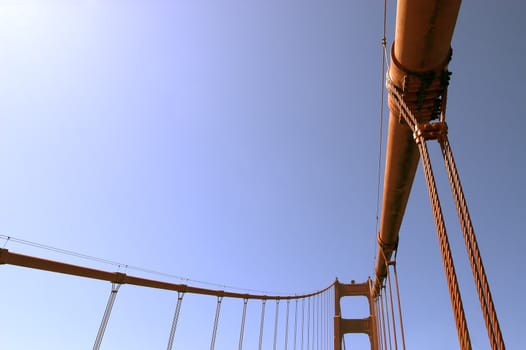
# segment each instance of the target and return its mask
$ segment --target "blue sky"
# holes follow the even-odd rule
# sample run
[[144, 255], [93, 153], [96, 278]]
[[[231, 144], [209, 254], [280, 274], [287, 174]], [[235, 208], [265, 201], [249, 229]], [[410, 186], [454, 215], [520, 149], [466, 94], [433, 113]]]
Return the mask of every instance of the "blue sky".
[[[375, 227], [379, 130], [383, 2], [379, 1], [110, 1], [2, 1], [0, 8], [0, 233], [129, 264], [204, 281], [278, 293], [300, 293], [320, 289], [335, 279], [364, 281], [373, 271], [376, 248]], [[521, 297], [526, 284], [521, 278], [520, 255], [526, 242], [523, 225], [525, 192], [523, 90], [526, 71], [521, 62], [526, 50], [523, 2], [463, 2], [453, 40], [452, 78], [448, 101], [449, 133], [508, 349], [525, 347], [526, 305]], [[92, 346], [111, 286], [105, 283], [2, 265], [0, 298], [2, 341], [6, 349], [84, 349]], [[408, 348], [444, 349], [457, 348], [456, 334], [425, 185], [419, 168], [401, 230], [398, 263]], [[104, 349], [152, 349], [165, 347], [176, 294], [122, 286], [103, 344]], [[488, 349], [484, 324], [436, 146], [432, 149], [474, 349]], [[196, 298], [182, 310], [180, 348], [192, 340], [194, 348], [207, 348], [215, 300]], [[112, 266], [96, 265], [10, 242], [6, 249], [113, 270]], [[230, 330], [237, 346], [238, 314], [224, 317], [217, 348], [232, 348], [227, 341]], [[395, 2], [389, 2], [387, 36], [390, 45], [394, 34]], [[254, 305], [252, 317], [259, 319], [258, 306]], [[201, 319], [202, 329], [189, 326]]]

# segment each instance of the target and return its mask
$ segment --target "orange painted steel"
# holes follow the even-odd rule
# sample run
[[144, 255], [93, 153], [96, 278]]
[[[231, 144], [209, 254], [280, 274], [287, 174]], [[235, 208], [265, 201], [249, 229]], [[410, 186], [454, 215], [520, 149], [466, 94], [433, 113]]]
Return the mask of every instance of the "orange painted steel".
[[[391, 63], [389, 69], [390, 78], [396, 86], [407, 93], [407, 101], [416, 110], [420, 122], [429, 121], [434, 115], [435, 102], [445, 78], [443, 74], [451, 55], [451, 42], [461, 0], [424, 1], [418, 0], [401, 0], [397, 5], [396, 29], [395, 38], [391, 52]], [[386, 262], [397, 248], [399, 232], [419, 160], [419, 151], [408, 126], [401, 121], [399, 110], [389, 97], [390, 114], [388, 132], [382, 208], [378, 238], [379, 245], [375, 269], [374, 292], [378, 294], [387, 275]]]
[[[370, 342], [371, 350], [379, 350], [379, 339], [374, 298], [372, 288], [372, 282], [369, 278], [365, 283], [356, 283], [353, 281], [349, 284], [343, 284], [336, 280], [334, 284], [334, 350], [342, 350], [342, 343], [345, 334], [354, 333], [360, 333], [368, 335]], [[342, 297], [348, 297], [350, 296], [366, 297], [369, 305], [369, 316], [365, 318], [355, 319], [342, 318], [341, 306], [340, 301]]]
[[106, 281], [119, 284], [126, 284], [180, 292], [231, 298], [269, 300], [287, 300], [307, 298], [325, 292], [334, 286], [334, 282], [324, 289], [312, 293], [290, 296], [266, 295], [241, 293], [196, 287], [184, 284], [178, 284], [132, 276], [117, 272], [110, 272], [66, 263], [62, 262], [9, 252], [7, 249], [0, 249], [0, 264], [7, 264], [42, 270], [94, 279]]

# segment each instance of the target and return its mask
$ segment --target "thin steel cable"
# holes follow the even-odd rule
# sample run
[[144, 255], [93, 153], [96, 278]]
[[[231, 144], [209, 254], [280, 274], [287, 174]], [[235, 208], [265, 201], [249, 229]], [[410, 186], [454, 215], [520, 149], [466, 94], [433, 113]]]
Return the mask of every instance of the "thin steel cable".
[[321, 302], [321, 325], [320, 336], [321, 334], [320, 341], [320, 345], [322, 345], [325, 341], [325, 325], [327, 322], [327, 315], [325, 302], [326, 300], [326, 295], [324, 294], [322, 294], [323, 296], [320, 302]]
[[295, 299], [295, 306], [294, 325], [294, 337], [293, 335], [294, 343], [294, 350], [297, 350], [297, 332], [298, 314], [298, 299]]
[[284, 350], [287, 350], [288, 346], [289, 328], [289, 316], [290, 300], [287, 300], [286, 311], [286, 318], [285, 333], [285, 337]]
[[439, 141], [452, 192], [454, 198], [461, 227], [474, 279], [490, 342], [493, 349], [505, 349], [504, 342], [488, 282], [474, 230], [458, 173], [453, 154], [447, 135], [444, 135]]
[[320, 323], [321, 319], [320, 312], [320, 299], [318, 294], [316, 297], [315, 295], [316, 305], [316, 313], [315, 317], [316, 331], [316, 344], [318, 349], [320, 349]]
[[397, 331], [395, 319], [395, 311], [393, 303], [392, 283], [391, 282], [389, 265], [386, 261], [387, 277], [387, 282], [389, 290], [389, 295], [391, 311], [392, 322], [393, 332], [393, 342], [395, 346], [395, 350], [399, 349], [398, 348]]
[[210, 350], [214, 350], [215, 346], [216, 337], [217, 333], [218, 323], [219, 323], [220, 311], [223, 297], [218, 297], [216, 309], [216, 311], [214, 323], [212, 337], [211, 341]]
[[307, 300], [308, 304], [307, 321], [307, 350], [310, 349], [310, 332], [311, 314], [311, 299], [310, 296]]
[[151, 275], [155, 275], [186, 282], [190, 282], [205, 286], [218, 287], [222, 289], [234, 290], [252, 293], [259, 293], [265, 295], [271, 294], [282, 295], [287, 293], [269, 293], [269, 291], [258, 290], [228, 285], [206, 281], [194, 279], [142, 267], [123, 263], [93, 256], [65, 249], [59, 248], [53, 246], [31, 241], [17, 238], [11, 236], [0, 234], [0, 238], [13, 242], [52, 252], [85, 260], [95, 262], [120, 268], [124, 268], [127, 270], [132, 270], [145, 273]]
[[6, 249], [4, 248], [6, 247], [8, 243], [11, 238], [10, 236], [6, 236], [4, 244], [2, 248]]
[[105, 310], [99, 329], [93, 348], [93, 350], [99, 350], [106, 328], [116, 297], [119, 289], [121, 285], [117, 283], [112, 283], [112, 287]]
[[171, 330], [170, 333], [167, 348], [167, 350], [171, 350], [173, 346], [174, 339], [177, 325], [179, 317], [181, 307], [184, 295], [184, 292], [178, 292], [178, 298], [172, 322]]
[[392, 344], [391, 329], [389, 317], [390, 317], [388, 305], [387, 295], [387, 291], [385, 287], [386, 286], [383, 287], [384, 291], [384, 296], [387, 296], [384, 298], [385, 306], [385, 319], [387, 327], [387, 336], [389, 347], [390, 350], [392, 349]]
[[326, 341], [326, 334], [327, 314], [327, 303], [326, 297], [327, 297], [326, 293], [322, 295], [321, 303], [322, 305], [321, 314], [322, 312], [321, 332], [321, 344], [324, 345]]
[[305, 299], [302, 299], [302, 314], [301, 331], [301, 345], [300, 349], [304, 350], [304, 334], [305, 308]]
[[240, 331], [240, 335], [239, 339], [238, 350], [242, 350], [243, 344], [244, 333], [246, 318], [246, 313], [247, 309], [248, 299], [245, 298], [243, 301], [243, 307], [241, 324]]
[[279, 300], [276, 300], [275, 316], [274, 327], [274, 335], [273, 350], [276, 350], [277, 345], [278, 329], [279, 310]]
[[259, 344], [259, 345], [258, 349], [261, 350], [262, 349], [263, 335], [264, 328], [265, 310], [266, 300], [263, 300], [262, 303], [262, 307], [260, 325]]
[[[401, 299], [399, 290], [399, 286], [397, 272], [396, 261], [393, 265], [393, 270], [395, 278], [396, 294], [397, 294], [398, 304], [399, 317], [400, 325], [401, 332], [402, 344], [404, 350], [406, 349], [405, 338], [405, 334], [404, 330], [402, 312], [401, 303]], [[396, 254], [395, 252], [395, 256], [396, 258]]]
[[385, 340], [383, 336], [383, 332], [384, 330], [382, 321], [381, 310], [381, 304], [380, 306], [381, 300], [379, 295], [378, 295], [375, 301], [376, 305], [377, 322], [378, 332], [378, 342], [380, 350], [386, 350], [385, 346], [384, 345]]
[[419, 133], [417, 120], [403, 100], [403, 98], [391, 81], [387, 79], [387, 86], [389, 92], [400, 109], [401, 115], [414, 133], [422, 161], [422, 166], [424, 173], [431, 205], [439, 242], [440, 249], [453, 311], [461, 350], [471, 349], [471, 343], [459, 288], [446, 229], [437, 189], [427, 147], [426, 141], [423, 136]]
[[330, 339], [329, 341], [330, 334], [331, 313], [331, 309], [330, 296], [331, 292], [329, 291], [327, 292], [326, 301], [326, 306], [327, 304], [326, 311], [326, 349], [330, 349], [329, 348]]
[[319, 321], [320, 321], [318, 313], [318, 295], [316, 295], [313, 299], [312, 316], [312, 347], [317, 346], [318, 344], [318, 335]]
[[[382, 48], [381, 79], [381, 93], [379, 131], [379, 148], [378, 157], [377, 180], [377, 187], [375, 225], [375, 237], [378, 233], [380, 199], [381, 177], [381, 167], [383, 155], [383, 125], [385, 106], [385, 94], [384, 90], [385, 84], [385, 75], [387, 60], [387, 52], [386, 45], [387, 41], [386, 36], [387, 10], [387, 0], [384, 0], [383, 19], [383, 35], [381, 41]], [[376, 259], [376, 247], [377, 243], [375, 240], [374, 248], [374, 259]]]
[[382, 300], [379, 294], [376, 300], [376, 312], [378, 315], [378, 339], [379, 339], [378, 343], [380, 347], [381, 350], [387, 350], [387, 346], [385, 342], [388, 340], [386, 339], [385, 338], [385, 329], [382, 318], [383, 317], [382, 310]]

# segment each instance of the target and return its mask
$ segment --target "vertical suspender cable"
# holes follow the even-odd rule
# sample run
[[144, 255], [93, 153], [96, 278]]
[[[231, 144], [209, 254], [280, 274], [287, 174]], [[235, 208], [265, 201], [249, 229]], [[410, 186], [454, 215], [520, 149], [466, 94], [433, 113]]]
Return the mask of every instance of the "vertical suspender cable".
[[332, 336], [331, 329], [331, 325], [333, 324], [333, 320], [331, 312], [334, 309], [331, 303], [332, 297], [332, 292], [333, 288], [332, 288], [328, 291], [327, 298], [327, 333], [326, 348], [329, 349], [329, 343], [330, 345], [332, 339], [331, 334]]
[[[402, 343], [402, 345], [404, 350], [406, 349], [405, 340], [405, 334], [404, 330], [402, 313], [401, 302], [397, 273], [396, 260], [393, 264], [393, 268], [395, 280], [396, 291], [398, 302], [398, 307], [400, 324]], [[396, 258], [396, 252], [395, 254], [395, 260]]]
[[295, 299], [295, 307], [294, 326], [294, 337], [293, 335], [294, 343], [294, 350], [297, 350], [297, 334], [298, 308], [298, 299]]
[[304, 298], [302, 299], [301, 300], [301, 345], [300, 349], [303, 350], [303, 334], [305, 334], [305, 330], [304, 332], [305, 326], [305, 298]]
[[318, 295], [314, 295], [316, 296], [313, 296], [313, 316], [312, 314], [313, 319], [312, 328], [313, 326], [312, 339], [312, 349], [316, 348], [316, 347], [318, 343], [318, 327], [319, 323], [318, 310]]
[[323, 302], [322, 295], [321, 293], [318, 297], [319, 311], [318, 320], [318, 349], [321, 349], [322, 346], [321, 346], [323, 338], [322, 334], [323, 326], [324, 323], [323, 322], [324, 319], [323, 314], [323, 305], [322, 300]]
[[102, 320], [99, 329], [93, 348], [93, 350], [98, 350], [100, 347], [105, 331], [112, 309], [114, 302], [121, 284], [117, 283], [112, 283], [112, 288], [110, 294]]
[[243, 300], [243, 307], [241, 325], [239, 341], [238, 350], [242, 350], [244, 333], [245, 323], [246, 317], [246, 313], [248, 300], [249, 299], [245, 298]]
[[395, 350], [399, 349], [398, 348], [397, 333], [395, 318], [395, 311], [393, 303], [392, 286], [391, 279], [390, 274], [391, 276], [389, 265], [389, 263], [386, 263], [388, 286], [389, 284], [389, 291], [390, 301], [391, 313], [392, 321], [393, 331]]
[[401, 95], [391, 81], [387, 79], [387, 85], [389, 93], [393, 96], [393, 99], [400, 109], [401, 115], [413, 131], [422, 161], [422, 166], [424, 173], [433, 214], [438, 237], [442, 260], [445, 272], [459, 341], [461, 350], [471, 349], [471, 343], [459, 288], [451, 251], [437, 189], [425, 137], [419, 129], [417, 121], [409, 108], [405, 103]]
[[329, 291], [328, 291], [324, 293], [323, 301], [324, 303], [324, 307], [323, 314], [324, 312], [324, 317], [325, 323], [324, 321], [323, 331], [324, 335], [323, 337], [325, 345], [325, 348], [327, 348], [327, 342], [328, 332], [327, 328], [328, 324], [328, 302], [327, 298]]
[[319, 316], [318, 312], [319, 302], [318, 295], [317, 295], [313, 297], [314, 306], [313, 309], [313, 340], [312, 344], [313, 348], [318, 345], [318, 336]]
[[316, 318], [317, 320], [317, 349], [320, 349], [321, 347], [321, 342], [320, 344], [321, 338], [321, 323], [323, 319], [322, 318], [321, 299], [321, 294], [318, 294], [317, 297], [318, 302], [318, 306], [317, 310], [318, 310]]
[[[471, 266], [486, 326], [492, 349], [504, 349], [505, 345], [492, 298], [483, 264], [466, 201], [463, 191], [451, 148], [446, 134], [439, 141], [453, 195], [455, 202]], [[445, 113], [444, 106], [441, 113]], [[442, 121], [444, 118], [444, 114], [442, 114]]]
[[374, 305], [376, 321], [376, 331], [378, 335], [378, 347], [380, 350], [384, 350], [383, 346], [382, 329], [382, 319], [380, 316], [380, 306], [379, 299], [380, 301], [380, 296], [378, 295], [374, 300]]
[[391, 330], [389, 316], [389, 312], [387, 296], [386, 295], [387, 291], [385, 287], [384, 285], [383, 290], [384, 288], [384, 294], [385, 298], [383, 298], [385, 302], [385, 318], [384, 323], [386, 320], [387, 336], [389, 347], [387, 347], [391, 350], [392, 348], [392, 343]]
[[259, 344], [259, 350], [262, 350], [263, 334], [264, 326], [265, 314], [265, 310], [266, 300], [265, 298], [262, 302], [262, 307], [260, 325]]
[[277, 299], [276, 302], [275, 316], [274, 327], [274, 335], [273, 350], [276, 350], [277, 343], [278, 329], [279, 308], [279, 299]]
[[216, 311], [213, 329], [212, 337], [211, 341], [210, 350], [213, 350], [215, 346], [215, 342], [217, 333], [217, 329], [219, 320], [221, 305], [223, 297], [221, 296], [219, 296], [217, 302]]
[[307, 322], [307, 350], [309, 350], [310, 346], [310, 330], [311, 312], [311, 299], [310, 297], [307, 299], [308, 303]]
[[171, 350], [173, 346], [173, 343], [176, 329], [180, 312], [182, 302], [184, 294], [184, 292], [178, 292], [178, 298], [176, 308], [175, 310], [173, 319], [170, 333], [167, 348], [167, 350]]
[[288, 346], [289, 328], [289, 316], [290, 300], [287, 300], [286, 311], [286, 320], [285, 335], [285, 339], [284, 350], [287, 350]]
[[325, 315], [326, 317], [325, 308], [325, 294], [326, 292], [322, 293], [324, 294], [320, 294], [320, 330], [319, 332], [320, 336], [319, 347], [317, 348], [321, 349], [323, 344], [325, 343], [325, 320], [326, 322]]
[[449, 291], [456, 323], [460, 346], [462, 350], [471, 349], [471, 343], [463, 306], [452, 256], [441, 207], [439, 202], [438, 195], [427, 147], [425, 139], [418, 143], [421, 156], [429, 194], [431, 202], [440, 243], [440, 247], [449, 288]]

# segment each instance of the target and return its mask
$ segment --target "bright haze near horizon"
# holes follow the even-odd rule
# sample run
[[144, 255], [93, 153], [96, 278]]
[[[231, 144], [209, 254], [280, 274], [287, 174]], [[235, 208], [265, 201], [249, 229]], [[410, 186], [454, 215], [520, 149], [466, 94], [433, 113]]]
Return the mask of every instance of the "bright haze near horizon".
[[[380, 138], [382, 134], [381, 177], [384, 165], [387, 109], [381, 124], [383, 1], [119, 1], [1, 0], [0, 13], [0, 234], [195, 280], [267, 292], [291, 294], [319, 290], [336, 279], [361, 282], [373, 275], [376, 250], [376, 215]], [[462, 3], [454, 35], [447, 117], [450, 137], [508, 349], [525, 349], [526, 306], [522, 294], [526, 287], [520, 263], [524, 245], [526, 120], [522, 106], [526, 71], [522, 63], [526, 49], [523, 1]], [[0, 336], [3, 349], [88, 349], [93, 345], [110, 289], [110, 283], [5, 265], [0, 267]], [[422, 171], [419, 166], [400, 233], [398, 267], [407, 349], [458, 349], [457, 336]], [[177, 294], [125, 285], [120, 288], [102, 345], [103, 349], [165, 349]], [[474, 349], [489, 349], [486, 332], [457, 220], [437, 147], [431, 148]], [[195, 298], [193, 305], [184, 303], [174, 349], [208, 349], [215, 307], [214, 298]], [[1, 245], [12, 251], [115, 271], [118, 267], [86, 261], [2, 239]], [[237, 348], [240, 307], [231, 303], [236, 312], [221, 318], [216, 349]], [[387, 2], [387, 41], [391, 46], [394, 34], [395, 2]], [[367, 347], [363, 335], [347, 338], [348, 349]], [[256, 320], [246, 333], [247, 344], [257, 342]], [[259, 305], [249, 305], [249, 317], [259, 319]], [[118, 271], [138, 275], [122, 266]], [[273, 340], [265, 337], [266, 349]]]

